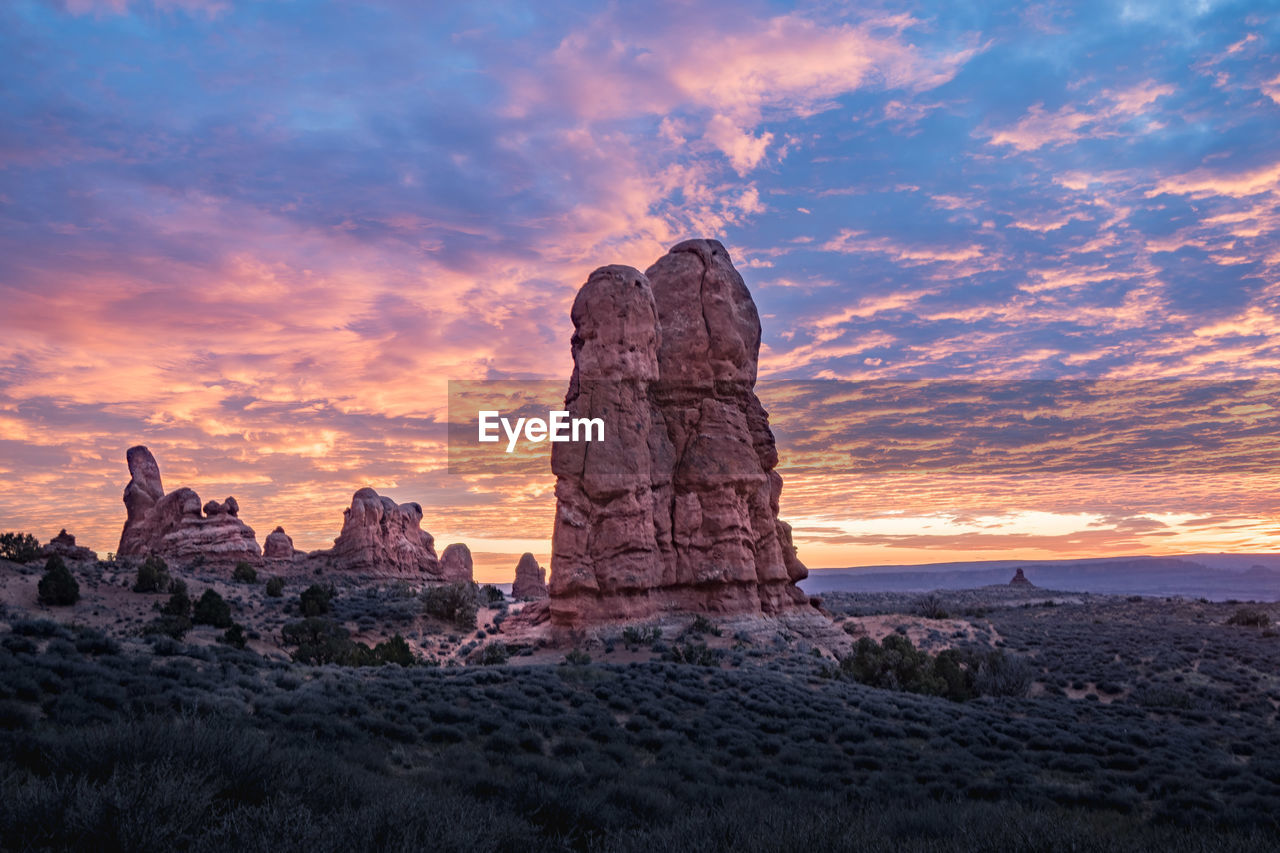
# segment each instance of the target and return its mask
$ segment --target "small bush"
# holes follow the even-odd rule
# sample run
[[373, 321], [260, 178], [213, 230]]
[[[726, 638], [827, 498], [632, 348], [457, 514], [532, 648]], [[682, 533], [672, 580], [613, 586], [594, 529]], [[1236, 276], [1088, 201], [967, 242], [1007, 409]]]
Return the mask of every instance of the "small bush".
[[721, 655], [720, 650], [710, 649], [703, 643], [688, 642], [675, 644], [664, 656], [665, 659], [678, 663], [690, 664], [700, 666], [718, 666]]
[[300, 611], [305, 618], [318, 617], [333, 611], [332, 601], [336, 596], [336, 591], [332, 585], [326, 587], [320, 584], [313, 584], [300, 594]]
[[192, 605], [185, 582], [181, 580], [172, 581], [170, 599], [161, 610], [162, 614], [184, 617], [190, 617]]
[[1271, 621], [1269, 615], [1264, 611], [1247, 608], [1240, 608], [1227, 621], [1228, 625], [1265, 628], [1269, 626]]
[[922, 617], [930, 619], [944, 619], [948, 618], [949, 614], [944, 607], [942, 597], [935, 593], [930, 593], [921, 597], [917, 602], [917, 611]]
[[232, 575], [232, 579], [237, 582], [253, 584], [257, 582], [257, 571], [248, 561], [239, 561], [235, 566]]
[[661, 627], [647, 627], [629, 626], [623, 629], [622, 636], [623, 643], [634, 650], [640, 646], [645, 645], [651, 646], [659, 641], [662, 634]]
[[367, 645], [350, 640], [347, 630], [329, 619], [313, 617], [285, 625], [282, 631], [282, 639], [288, 645], [298, 646], [292, 657], [296, 662], [319, 665], [333, 663], [345, 666], [370, 666], [394, 663], [409, 667], [415, 663], [411, 650], [403, 637], [398, 634], [371, 649]]
[[474, 584], [464, 581], [459, 581], [450, 584], [426, 589], [422, 594], [423, 607], [425, 614], [445, 620], [461, 628], [471, 629], [476, 626], [477, 603]]
[[203, 624], [212, 626], [216, 628], [229, 628], [234, 624], [232, 618], [229, 604], [214, 589], [206, 589], [198, 601], [194, 604], [192, 620], [195, 624]]
[[980, 695], [997, 696], [1021, 697], [1026, 695], [1034, 679], [1035, 670], [1032, 664], [1022, 658], [1007, 654], [1002, 651], [992, 651], [977, 663], [974, 684], [976, 690]]
[[718, 637], [722, 635], [722, 630], [709, 620], [706, 616], [699, 614], [686, 632], [689, 635], [699, 636], [710, 635]]
[[282, 630], [282, 639], [285, 644], [299, 647], [293, 654], [294, 660], [302, 663], [317, 664], [340, 662], [348, 657], [352, 644], [347, 631], [332, 620], [315, 617], [310, 617], [303, 620], [286, 624]]
[[157, 555], [149, 555], [139, 567], [133, 591], [143, 593], [161, 593], [169, 591], [172, 581], [166, 562]]
[[42, 553], [38, 540], [32, 535], [28, 533], [7, 532], [0, 535], [0, 557], [19, 563], [25, 563], [38, 559]]
[[500, 642], [493, 642], [483, 647], [480, 651], [477, 657], [477, 662], [482, 665], [486, 666], [506, 664], [510, 656], [510, 651], [504, 643]]
[[247, 642], [243, 627], [237, 623], [233, 623], [224, 633], [219, 639], [219, 642], [233, 647], [241, 649], [245, 648]]
[[75, 604], [80, 596], [79, 585], [66, 566], [62, 558], [56, 554], [49, 557], [46, 563], [45, 572], [38, 584], [38, 599], [40, 604], [54, 606], [67, 606]]
[[146, 636], [161, 635], [180, 641], [192, 627], [192, 621], [185, 616], [169, 615], [163, 615], [149, 623], [142, 628], [142, 634]]
[[590, 664], [592, 660], [591, 654], [583, 650], [575, 648], [568, 652], [565, 656], [564, 663], [568, 665], [573, 665], [577, 666]]
[[480, 598], [490, 605], [494, 605], [499, 604], [505, 600], [504, 594], [495, 586], [491, 584], [486, 584], [480, 588]]
[[398, 664], [402, 666], [412, 666], [415, 661], [412, 651], [404, 637], [397, 633], [389, 640], [377, 644], [373, 650], [375, 656], [378, 662], [385, 664]]
[[279, 577], [271, 577], [266, 584], [266, 592], [267, 596], [277, 598], [282, 597], [284, 586], [284, 580]]

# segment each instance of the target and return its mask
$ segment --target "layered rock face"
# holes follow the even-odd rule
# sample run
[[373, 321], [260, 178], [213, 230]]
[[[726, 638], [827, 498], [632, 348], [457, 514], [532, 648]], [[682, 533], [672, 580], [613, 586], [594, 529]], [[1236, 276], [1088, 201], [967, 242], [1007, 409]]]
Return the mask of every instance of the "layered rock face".
[[42, 547], [41, 552], [42, 557], [58, 556], [68, 561], [97, 561], [97, 553], [84, 546], [78, 546], [74, 535], [69, 534], [63, 528], [58, 535], [52, 538], [50, 542]]
[[557, 499], [550, 586], [552, 623], [573, 628], [599, 621], [640, 619], [672, 611], [770, 615], [810, 604], [794, 583], [808, 575], [792, 544], [790, 527], [777, 518], [782, 481], [776, 471], [777, 453], [767, 414], [754, 393], [761, 328], [755, 304], [722, 244], [708, 239], [680, 243], [643, 274], [630, 267], [607, 266], [593, 272], [572, 305], [574, 369], [565, 402], [572, 416], [604, 419], [604, 442], [555, 443], [551, 452]]
[[533, 554], [526, 552], [521, 557], [516, 567], [512, 591], [512, 597], [517, 600], [528, 601], [545, 599], [549, 596], [546, 581], [546, 569], [540, 566]]
[[292, 538], [285, 532], [282, 526], [277, 526], [264, 540], [263, 553], [264, 559], [275, 560], [293, 560], [295, 556], [295, 551]]
[[423, 515], [421, 506], [413, 502], [398, 505], [390, 498], [379, 496], [374, 489], [365, 487], [354, 494], [350, 508], [344, 511], [344, 525], [331, 551], [313, 552], [313, 556], [326, 556], [340, 570], [362, 573], [375, 576], [410, 577], [443, 581], [440, 561], [435, 553], [433, 536], [420, 528]]
[[230, 496], [223, 502], [211, 501], [202, 508], [198, 494], [189, 488], [181, 488], [165, 495], [156, 459], [145, 446], [136, 446], [126, 451], [131, 478], [124, 491], [127, 517], [117, 552], [118, 556], [141, 557], [156, 554], [168, 560], [188, 561], [200, 558], [213, 563], [255, 562], [262, 556], [254, 531], [238, 518], [239, 504]]
[[453, 543], [446, 547], [441, 557], [440, 566], [443, 577], [446, 582], [455, 582], [460, 581], [473, 582], [473, 559], [468, 547], [462, 543]]

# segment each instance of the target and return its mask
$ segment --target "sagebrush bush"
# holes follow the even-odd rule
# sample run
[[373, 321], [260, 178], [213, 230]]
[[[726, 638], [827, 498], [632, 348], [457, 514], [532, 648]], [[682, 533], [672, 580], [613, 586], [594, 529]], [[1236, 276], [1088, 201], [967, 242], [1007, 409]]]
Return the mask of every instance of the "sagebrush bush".
[[244, 631], [243, 626], [237, 623], [233, 623], [223, 634], [219, 639], [219, 642], [236, 648], [242, 649], [246, 647], [247, 641]]
[[232, 575], [232, 579], [237, 582], [253, 584], [257, 582], [257, 571], [249, 562], [241, 560], [235, 565]]
[[167, 564], [164, 559], [156, 555], [149, 555], [138, 568], [133, 591], [143, 593], [161, 593], [169, 591], [172, 581]]
[[177, 579], [172, 582], [170, 598], [163, 608], [161, 612], [167, 615], [183, 617], [189, 617], [191, 613], [192, 603], [188, 593], [188, 588], [184, 581]]
[[460, 628], [475, 629], [477, 611], [476, 590], [474, 584], [466, 581], [458, 581], [449, 584], [427, 588], [422, 594], [423, 609], [426, 614], [449, 622]]
[[267, 596], [277, 598], [282, 597], [284, 586], [284, 580], [279, 577], [272, 577], [266, 582], [265, 591]]
[[319, 584], [313, 584], [301, 593], [299, 600], [300, 611], [304, 617], [319, 617], [332, 611], [333, 607], [332, 603], [336, 595], [336, 591], [332, 585], [326, 586]]
[[1265, 612], [1257, 609], [1241, 608], [1228, 618], [1227, 624], [1238, 626], [1267, 628], [1271, 623], [1270, 616]]
[[79, 585], [61, 557], [55, 554], [50, 556], [46, 562], [45, 571], [38, 584], [38, 600], [40, 604], [51, 606], [67, 606], [75, 604], [79, 600], [80, 594]]
[[476, 658], [477, 663], [485, 666], [500, 665], [506, 663], [509, 659], [511, 655], [509, 648], [503, 642], [497, 641], [485, 645], [480, 651]]
[[230, 628], [233, 624], [230, 606], [220, 594], [212, 589], [206, 589], [194, 606], [192, 613], [192, 621], [196, 624], [203, 624], [218, 628]]

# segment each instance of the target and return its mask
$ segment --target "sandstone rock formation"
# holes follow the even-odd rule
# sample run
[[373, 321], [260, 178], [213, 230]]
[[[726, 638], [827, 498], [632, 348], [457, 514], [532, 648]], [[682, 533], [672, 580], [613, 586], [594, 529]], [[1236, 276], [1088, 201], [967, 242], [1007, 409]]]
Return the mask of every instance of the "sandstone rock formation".
[[295, 551], [292, 538], [285, 532], [282, 526], [277, 526], [264, 540], [263, 553], [264, 559], [277, 560], [293, 560], [295, 556]]
[[558, 481], [550, 588], [552, 623], [573, 628], [600, 621], [638, 619], [675, 611], [771, 615], [810, 604], [794, 583], [808, 575], [792, 544], [790, 527], [777, 519], [782, 480], [775, 470], [777, 455], [767, 415], [754, 392], [761, 328], [754, 302], [721, 243], [710, 239], [679, 243], [643, 274], [627, 266], [605, 266], [593, 272], [577, 295], [571, 313], [575, 331], [570, 345], [575, 365], [564, 404], [573, 417], [601, 417], [606, 424], [603, 442], [553, 443], [552, 467]]
[[398, 505], [390, 498], [380, 496], [374, 489], [366, 487], [355, 492], [350, 508], [344, 511], [344, 525], [331, 550], [312, 553], [312, 557], [327, 556], [335, 569], [378, 576], [421, 578], [425, 580], [444, 580], [441, 565], [434, 549], [434, 538], [420, 527], [423, 516], [421, 506], [413, 502]]
[[189, 488], [181, 488], [165, 495], [156, 459], [145, 446], [136, 446], [126, 451], [131, 478], [124, 491], [127, 516], [117, 554], [126, 557], [142, 557], [153, 554], [175, 561], [191, 561], [199, 559], [216, 564], [237, 562], [241, 560], [255, 562], [262, 556], [253, 530], [238, 518], [239, 506], [233, 497], [223, 502], [209, 501], [202, 515], [199, 495]]
[[540, 566], [533, 554], [526, 552], [521, 557], [516, 567], [514, 581], [512, 589], [512, 597], [519, 601], [528, 601], [545, 599], [549, 596], [546, 581], [546, 569]]
[[1010, 581], [1008, 585], [1013, 586], [1019, 586], [1032, 587], [1033, 585], [1025, 576], [1022, 568], [1017, 568], [1014, 576]]
[[453, 543], [446, 547], [441, 557], [440, 564], [441, 572], [445, 581], [450, 582], [462, 581], [473, 582], [473, 559], [468, 547], [462, 543]]
[[67, 561], [97, 561], [97, 554], [89, 548], [82, 546], [78, 546], [74, 535], [69, 534], [63, 528], [58, 535], [52, 538], [50, 542], [41, 548], [41, 557], [46, 558], [56, 555]]

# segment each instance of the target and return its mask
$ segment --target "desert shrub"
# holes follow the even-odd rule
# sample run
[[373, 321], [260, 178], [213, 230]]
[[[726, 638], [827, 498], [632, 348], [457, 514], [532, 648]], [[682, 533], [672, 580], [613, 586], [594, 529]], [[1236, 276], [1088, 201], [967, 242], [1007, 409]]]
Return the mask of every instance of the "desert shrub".
[[490, 605], [494, 605], [499, 604], [505, 600], [505, 596], [497, 587], [491, 584], [486, 584], [480, 588], [480, 596], [483, 601]]
[[266, 583], [265, 589], [267, 596], [276, 598], [283, 597], [284, 580], [279, 577], [272, 577]]
[[170, 598], [161, 610], [163, 614], [175, 616], [189, 617], [191, 613], [192, 602], [189, 596], [187, 587], [185, 582], [179, 579], [172, 582]]
[[591, 663], [592, 659], [590, 654], [583, 650], [575, 648], [566, 653], [564, 663], [570, 665], [586, 665]]
[[1035, 677], [1035, 668], [1030, 662], [1023, 658], [1007, 654], [1002, 651], [992, 651], [984, 656], [977, 662], [974, 686], [978, 694], [991, 696], [1021, 697], [1026, 695]]
[[660, 640], [662, 633], [661, 628], [656, 626], [651, 627], [629, 626], [623, 629], [621, 637], [625, 645], [633, 649], [643, 645], [652, 645]]
[[25, 563], [38, 559], [42, 553], [38, 540], [32, 535], [28, 533], [7, 532], [0, 535], [0, 557], [19, 563]]
[[286, 624], [282, 630], [284, 644], [298, 646], [292, 656], [296, 662], [319, 665], [332, 663], [344, 666], [371, 666], [394, 663], [410, 667], [415, 661], [407, 642], [398, 634], [373, 648], [350, 639], [348, 631], [330, 619], [311, 617]]
[[150, 555], [143, 562], [138, 569], [133, 591], [143, 593], [161, 593], [166, 592], [171, 588], [172, 580], [166, 561], [157, 555]]
[[244, 583], [257, 583], [257, 571], [248, 561], [238, 561], [233, 570], [232, 577], [233, 581]]
[[1229, 625], [1266, 628], [1270, 625], [1270, 617], [1265, 611], [1247, 608], [1240, 608], [1226, 621]]
[[1002, 651], [976, 652], [945, 650], [934, 656], [915, 648], [908, 638], [898, 634], [890, 634], [878, 645], [866, 636], [859, 640], [853, 653], [840, 661], [838, 670], [827, 674], [838, 674], [871, 686], [944, 697], [956, 701], [964, 701], [980, 695], [995, 696], [1026, 696], [1037, 671], [1029, 661]]
[[422, 593], [423, 609], [426, 614], [452, 623], [458, 627], [470, 629], [475, 627], [477, 608], [475, 586], [467, 581], [458, 581], [445, 585], [428, 588]]
[[664, 655], [664, 659], [677, 663], [690, 664], [700, 666], [718, 666], [721, 655], [720, 650], [714, 649], [709, 649], [705, 643], [689, 642], [681, 642], [673, 645]]
[[331, 612], [333, 608], [333, 600], [336, 596], [336, 591], [332, 585], [326, 586], [319, 584], [313, 584], [301, 593], [299, 601], [300, 611], [305, 618], [318, 617]]
[[38, 598], [40, 605], [67, 606], [75, 604], [79, 599], [80, 593], [78, 584], [61, 557], [55, 554], [49, 557], [46, 563], [45, 572], [38, 584]]
[[241, 649], [245, 648], [247, 642], [243, 627], [237, 623], [233, 623], [223, 634], [219, 639], [219, 642], [233, 647]]
[[504, 643], [499, 641], [485, 645], [480, 651], [476, 659], [479, 664], [486, 666], [506, 664], [510, 656], [510, 651]]
[[192, 621], [185, 615], [173, 615], [165, 614], [144, 625], [141, 632], [145, 636], [164, 636], [180, 641], [192, 627]]
[[233, 623], [230, 607], [220, 594], [212, 589], [206, 589], [193, 608], [192, 621], [196, 624], [203, 624], [212, 626], [216, 628], [230, 628]]
[[686, 631], [686, 634], [696, 636], [710, 635], [718, 637], [722, 635], [722, 630], [713, 623], [704, 615], [698, 614], [691, 625]]
[[319, 664], [338, 662], [348, 654], [350, 644], [348, 632], [332, 620], [316, 617], [309, 617], [302, 620], [286, 624], [281, 631], [284, 644], [298, 647], [293, 654], [294, 660], [302, 663]]
[[949, 614], [945, 608], [941, 596], [935, 593], [930, 593], [920, 597], [917, 602], [916, 609], [918, 614], [925, 618], [932, 619], [944, 619], [948, 618]]
[[398, 664], [402, 666], [410, 666], [415, 663], [412, 651], [404, 637], [397, 633], [390, 639], [376, 645], [373, 650], [378, 662], [386, 664]]
[[872, 686], [940, 696], [945, 690], [945, 683], [933, 675], [933, 661], [927, 653], [916, 649], [907, 637], [897, 634], [890, 634], [878, 645], [868, 637], [860, 638], [853, 653], [840, 661], [840, 669], [855, 680]]

